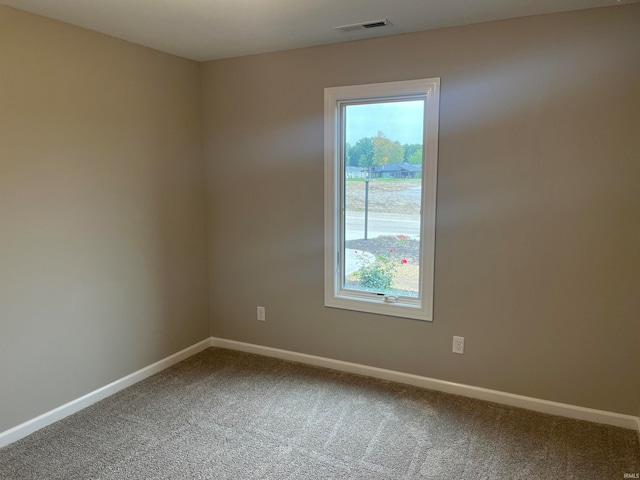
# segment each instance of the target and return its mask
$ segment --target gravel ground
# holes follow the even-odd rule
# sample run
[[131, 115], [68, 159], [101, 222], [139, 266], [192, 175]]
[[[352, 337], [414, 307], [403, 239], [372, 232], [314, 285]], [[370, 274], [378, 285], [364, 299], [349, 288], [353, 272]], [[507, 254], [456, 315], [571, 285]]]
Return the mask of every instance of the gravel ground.
[[409, 264], [417, 264], [419, 261], [419, 252], [420, 242], [417, 240], [407, 239], [401, 240], [394, 236], [383, 236], [365, 240], [361, 239], [345, 241], [346, 248], [365, 251], [377, 255], [383, 255], [389, 253], [390, 250], [393, 250], [393, 255], [400, 259], [405, 258]]
[[[417, 179], [407, 179], [398, 181], [379, 179], [374, 179], [369, 182], [369, 211], [376, 212], [410, 214], [419, 214], [420, 208], [421, 180]], [[346, 184], [346, 210], [360, 211], [364, 211], [365, 189], [365, 181], [348, 181]]]

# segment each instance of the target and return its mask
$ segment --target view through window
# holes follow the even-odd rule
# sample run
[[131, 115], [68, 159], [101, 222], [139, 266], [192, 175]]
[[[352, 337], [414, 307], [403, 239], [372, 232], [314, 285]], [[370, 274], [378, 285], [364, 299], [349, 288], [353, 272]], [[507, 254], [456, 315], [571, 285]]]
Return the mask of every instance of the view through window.
[[393, 296], [419, 297], [420, 288], [421, 215], [424, 120], [424, 100], [405, 100], [344, 104], [341, 111], [343, 130], [342, 140], [343, 196], [344, 202], [342, 251], [345, 264], [342, 274], [343, 288]]

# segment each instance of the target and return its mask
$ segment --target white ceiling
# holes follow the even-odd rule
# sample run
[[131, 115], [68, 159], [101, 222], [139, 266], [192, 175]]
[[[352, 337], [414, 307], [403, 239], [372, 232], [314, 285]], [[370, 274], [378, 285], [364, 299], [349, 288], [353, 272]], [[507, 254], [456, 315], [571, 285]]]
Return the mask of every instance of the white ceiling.
[[[634, 3], [640, 0], [0, 0], [2, 4], [66, 22], [159, 50], [195, 60], [202, 61], [397, 34], [525, 16]], [[375, 20], [387, 18], [394, 25], [377, 29], [346, 32], [333, 30], [337, 26]]]

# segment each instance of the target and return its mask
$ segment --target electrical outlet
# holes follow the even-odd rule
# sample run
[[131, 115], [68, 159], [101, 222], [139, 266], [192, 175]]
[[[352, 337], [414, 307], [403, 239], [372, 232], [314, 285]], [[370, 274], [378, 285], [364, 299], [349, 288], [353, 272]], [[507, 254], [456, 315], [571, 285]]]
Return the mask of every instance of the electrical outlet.
[[258, 306], [257, 309], [257, 320], [261, 321], [265, 321], [266, 320], [265, 313], [265, 307], [261, 306]]
[[464, 354], [464, 337], [454, 336], [453, 339], [453, 350], [452, 348], [453, 353], [462, 354]]

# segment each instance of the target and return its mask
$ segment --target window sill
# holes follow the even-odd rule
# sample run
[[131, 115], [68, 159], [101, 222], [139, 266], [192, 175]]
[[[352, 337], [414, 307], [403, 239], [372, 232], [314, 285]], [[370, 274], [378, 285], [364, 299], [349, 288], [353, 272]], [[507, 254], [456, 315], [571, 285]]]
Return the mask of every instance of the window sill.
[[367, 295], [362, 297], [353, 295], [336, 294], [325, 299], [325, 306], [328, 307], [396, 317], [432, 322], [432, 314], [419, 304], [404, 300], [400, 298], [394, 303], [385, 302], [384, 296], [375, 297]]

